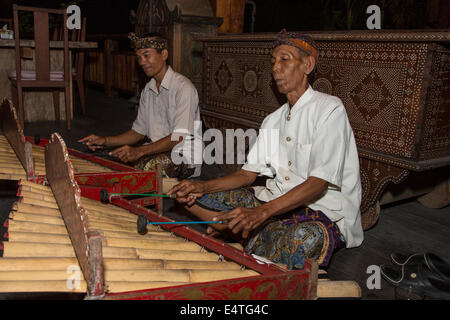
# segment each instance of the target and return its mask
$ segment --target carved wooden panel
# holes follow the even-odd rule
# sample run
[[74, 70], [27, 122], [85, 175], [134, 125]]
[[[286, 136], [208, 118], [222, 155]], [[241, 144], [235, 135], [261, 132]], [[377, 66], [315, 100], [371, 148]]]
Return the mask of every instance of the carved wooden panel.
[[[359, 152], [363, 193], [361, 209], [364, 229], [368, 229], [376, 223], [380, 211], [378, 198], [389, 183], [400, 183], [409, 174], [409, 170], [423, 170], [450, 165], [450, 110], [448, 102], [450, 94], [450, 31], [412, 32], [384, 32], [316, 32], [308, 33], [316, 40], [320, 53], [318, 67], [311, 84], [315, 90], [338, 96], [344, 103], [354, 132]], [[275, 34], [248, 34], [244, 35], [228, 35], [204, 38], [204, 74], [201, 107], [202, 116], [207, 127], [219, 128], [223, 131], [227, 128], [258, 128], [263, 119], [286, 101], [280, 96], [272, 80], [270, 57]]]
[[[450, 148], [450, 120], [448, 104], [450, 81], [449, 72], [450, 32], [372, 33], [359, 33], [335, 36], [322, 33], [312, 33], [320, 50], [319, 64], [312, 85], [316, 90], [337, 96], [342, 100], [347, 111], [359, 149], [368, 157], [385, 158], [387, 163], [396, 164], [418, 170], [422, 167], [436, 167], [449, 164]], [[205, 39], [204, 52], [205, 71], [204, 76], [204, 90], [202, 98], [202, 110], [229, 116], [240, 117], [258, 124], [270, 113], [277, 109], [285, 100], [279, 94], [272, 80], [270, 58], [272, 42], [276, 35], [225, 36]], [[438, 159], [432, 163], [411, 165], [414, 161]]]

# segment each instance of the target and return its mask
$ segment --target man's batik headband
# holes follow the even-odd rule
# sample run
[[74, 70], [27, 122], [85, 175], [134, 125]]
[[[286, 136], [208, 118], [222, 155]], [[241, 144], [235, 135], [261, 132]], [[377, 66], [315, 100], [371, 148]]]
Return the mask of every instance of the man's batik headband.
[[317, 64], [319, 53], [316, 44], [310, 36], [305, 35], [295, 32], [287, 32], [284, 28], [278, 35], [276, 39], [273, 44], [273, 48], [277, 47], [284, 44], [296, 47], [308, 54], [314, 57]]
[[141, 38], [139, 37], [134, 33], [129, 33], [128, 37], [131, 41], [132, 47], [136, 50], [146, 48], [150, 48], [163, 50], [164, 49], [168, 49], [167, 40], [164, 39], [160, 37], [145, 37]]

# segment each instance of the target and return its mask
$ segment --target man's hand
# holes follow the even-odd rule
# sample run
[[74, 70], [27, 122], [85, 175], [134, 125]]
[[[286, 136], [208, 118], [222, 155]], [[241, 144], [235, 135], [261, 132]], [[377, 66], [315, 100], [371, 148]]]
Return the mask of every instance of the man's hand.
[[90, 135], [85, 137], [79, 140], [78, 141], [78, 142], [83, 143], [91, 150], [96, 151], [94, 150], [104, 148], [106, 142], [106, 138], [92, 134]]
[[185, 204], [191, 206], [195, 203], [196, 199], [202, 196], [207, 191], [205, 187], [205, 183], [201, 181], [188, 180], [184, 180], [176, 185], [170, 190], [169, 190], [167, 194], [176, 194], [176, 200], [180, 203]]
[[126, 145], [121, 147], [120, 147], [109, 153], [109, 154], [118, 158], [122, 161], [125, 162], [133, 162], [140, 158], [144, 155], [140, 147], [133, 147]]
[[270, 212], [265, 205], [257, 207], [248, 209], [248, 208], [239, 207], [229, 212], [218, 215], [213, 218], [213, 221], [228, 221], [228, 227], [232, 232], [236, 234], [242, 231], [242, 237], [247, 238], [250, 232], [258, 227], [266, 220], [271, 216]]

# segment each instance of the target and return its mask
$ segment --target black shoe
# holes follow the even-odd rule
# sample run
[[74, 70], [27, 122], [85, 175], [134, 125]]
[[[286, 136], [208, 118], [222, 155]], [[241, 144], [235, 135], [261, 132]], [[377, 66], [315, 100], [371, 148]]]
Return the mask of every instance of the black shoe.
[[392, 264], [400, 266], [404, 265], [425, 264], [431, 271], [435, 273], [445, 281], [450, 282], [450, 265], [446, 263], [443, 259], [432, 253], [421, 253], [411, 254], [395, 253], [390, 254]]
[[388, 282], [398, 289], [412, 293], [417, 297], [421, 296], [425, 298], [428, 297], [434, 299], [450, 299], [450, 282], [440, 277], [440, 275], [432, 270], [425, 263], [409, 264], [407, 263], [400, 266], [398, 265], [381, 265], [380, 268], [382, 277]]

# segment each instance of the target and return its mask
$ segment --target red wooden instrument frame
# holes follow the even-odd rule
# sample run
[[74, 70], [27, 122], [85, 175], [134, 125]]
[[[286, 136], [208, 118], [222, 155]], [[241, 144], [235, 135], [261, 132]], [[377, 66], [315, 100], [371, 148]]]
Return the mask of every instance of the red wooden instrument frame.
[[[228, 280], [207, 282], [195, 284], [117, 293], [109, 293], [105, 295], [104, 299], [194, 299], [300, 299], [315, 299], [317, 290], [317, 275], [318, 267], [315, 261], [307, 259], [303, 270], [288, 271], [274, 264], [268, 264], [260, 262], [250, 255], [226, 243], [183, 225], [172, 224], [174, 225], [160, 225], [165, 229], [189, 240], [245, 267], [257, 271], [263, 275]], [[100, 201], [100, 189], [106, 189], [110, 193], [121, 193], [126, 189], [126, 193], [161, 192], [161, 178], [155, 171], [140, 171], [132, 167], [101, 158], [82, 154], [78, 151], [72, 149], [68, 149], [69, 154], [76, 154], [77, 157], [85, 159], [117, 171], [108, 173], [80, 173], [74, 175], [80, 188], [81, 196]], [[162, 209], [162, 198], [152, 199], [148, 197], [132, 201], [119, 197], [110, 197], [110, 202], [136, 215], [143, 215], [151, 222], [174, 222], [172, 220], [144, 207], [144, 205], [153, 204]], [[47, 185], [46, 176], [34, 176], [32, 181]], [[39, 145], [45, 146], [49, 140], [40, 140]], [[26, 136], [26, 141], [34, 143], [34, 139]], [[161, 204], [157, 205], [158, 200]]]

